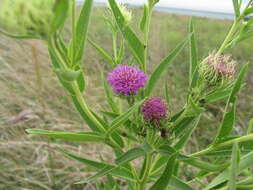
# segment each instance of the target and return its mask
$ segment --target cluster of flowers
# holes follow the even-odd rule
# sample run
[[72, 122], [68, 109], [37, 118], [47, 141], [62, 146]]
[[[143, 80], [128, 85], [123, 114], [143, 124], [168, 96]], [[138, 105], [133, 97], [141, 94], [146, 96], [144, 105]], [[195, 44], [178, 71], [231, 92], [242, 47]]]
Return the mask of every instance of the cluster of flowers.
[[[111, 86], [115, 94], [116, 94], [122, 97], [134, 96], [134, 95], [138, 94], [139, 91], [146, 86], [147, 81], [148, 77], [143, 71], [137, 68], [132, 66], [122, 65], [118, 65], [113, 71], [108, 74], [107, 80]], [[165, 102], [161, 99], [157, 97], [153, 97], [151, 98], [150, 98], [143, 104], [141, 108], [141, 112], [145, 121], [147, 121], [155, 125], [159, 125], [162, 119], [164, 119], [168, 117], [167, 110], [167, 106]]]
[[[123, 65], [118, 65], [113, 71], [108, 74], [107, 81], [111, 86], [114, 93], [124, 98], [137, 95], [143, 87], [144, 89], [148, 80], [148, 76], [141, 70], [133, 66]], [[201, 63], [199, 70], [200, 76], [205, 82], [208, 86], [219, 86], [225, 83], [229, 83], [235, 75], [235, 63], [230, 56], [211, 54], [205, 61]], [[168, 110], [167, 104], [159, 97], [152, 97], [145, 101], [141, 108], [141, 112], [144, 120], [156, 126], [160, 125], [162, 120], [168, 118], [167, 110]]]

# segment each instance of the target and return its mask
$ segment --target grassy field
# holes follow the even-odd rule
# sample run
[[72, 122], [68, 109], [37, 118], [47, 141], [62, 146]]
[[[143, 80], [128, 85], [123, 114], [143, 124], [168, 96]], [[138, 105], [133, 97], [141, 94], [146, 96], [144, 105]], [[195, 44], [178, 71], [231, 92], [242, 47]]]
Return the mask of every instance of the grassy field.
[[[100, 159], [103, 154], [103, 159], [110, 159], [110, 153], [107, 147], [102, 147], [95, 144], [77, 144], [59, 141], [51, 141], [33, 136], [29, 136], [23, 131], [27, 128], [40, 128], [63, 131], [81, 131], [87, 128], [73, 107], [67, 94], [59, 84], [54, 74], [51, 70], [47, 52], [42, 43], [37, 41], [19, 41], [0, 36], [0, 157], [0, 189], [16, 190], [21, 189], [41, 190], [48, 189], [58, 190], [67, 189], [93, 189], [92, 185], [73, 185], [84, 176], [83, 170], [89, 172], [88, 168], [64, 157], [56, 149], [59, 145], [69, 151], [91, 158]], [[187, 36], [187, 28], [189, 17], [164, 14], [155, 12], [151, 25], [150, 44], [149, 71], [153, 68], [181, 41]], [[84, 95], [94, 110], [99, 110], [107, 106], [104, 99], [102, 83], [98, 70], [106, 68], [106, 63], [91, 46], [88, 46], [85, 59], [83, 63], [86, 75], [87, 87]], [[170, 110], [174, 113], [183, 106], [188, 84], [188, 50], [185, 49], [170, 68], [161, 85], [168, 79], [171, 101]], [[231, 24], [229, 21], [195, 18], [200, 60], [219, 47]], [[185, 152], [189, 153], [200, 149], [209, 142], [209, 137], [213, 136], [218, 124], [221, 119], [222, 103], [212, 105], [202, 119], [199, 129], [195, 132]], [[253, 117], [253, 78], [250, 72], [247, 81], [247, 87], [242, 92], [240, 96], [237, 123], [235, 134], [242, 133], [249, 119]], [[103, 21], [103, 9], [97, 7], [94, 11], [90, 28], [90, 38], [102, 46], [111, 53], [111, 39], [109, 31]], [[233, 54], [233, 58], [237, 60], [239, 66], [248, 61], [253, 62], [252, 47], [253, 39], [239, 45], [228, 53]], [[180, 172], [188, 181], [194, 172], [190, 167]], [[163, 96], [163, 91], [160, 85], [156, 91], [156, 95]], [[136, 11], [135, 17], [140, 20], [140, 11]], [[252, 64], [249, 71], [253, 69]]]

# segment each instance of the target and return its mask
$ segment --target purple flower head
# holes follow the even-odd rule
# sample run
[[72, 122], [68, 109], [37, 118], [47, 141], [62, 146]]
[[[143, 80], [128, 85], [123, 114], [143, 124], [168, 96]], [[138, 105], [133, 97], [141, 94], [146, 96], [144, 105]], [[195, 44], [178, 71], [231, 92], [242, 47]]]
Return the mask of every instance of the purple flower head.
[[168, 117], [167, 110], [167, 106], [165, 102], [162, 99], [154, 97], [149, 99], [142, 105], [141, 110], [142, 115], [143, 113], [144, 120], [148, 121], [156, 125], [159, 125], [161, 120], [166, 118]]
[[124, 65], [119, 65], [111, 72], [109, 74], [107, 78], [107, 80], [115, 93], [120, 95], [127, 96], [131, 95], [136, 94], [138, 93], [140, 88], [145, 87], [146, 83], [148, 77], [139, 69], [135, 67]]

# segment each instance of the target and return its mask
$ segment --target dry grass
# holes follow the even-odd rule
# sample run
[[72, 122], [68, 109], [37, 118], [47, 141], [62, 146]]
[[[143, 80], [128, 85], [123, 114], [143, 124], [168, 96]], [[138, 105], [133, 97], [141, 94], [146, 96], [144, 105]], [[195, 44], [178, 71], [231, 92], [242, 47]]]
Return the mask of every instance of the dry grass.
[[[111, 158], [109, 148], [92, 144], [78, 144], [53, 140], [44, 139], [25, 134], [24, 129], [29, 128], [39, 128], [62, 131], [80, 131], [88, 130], [74, 108], [67, 94], [59, 84], [54, 74], [51, 70], [46, 50], [43, 44], [37, 41], [19, 41], [6, 38], [1, 35], [0, 40], [0, 154], [0, 189], [16, 190], [21, 189], [31, 190], [50, 189], [56, 190], [69, 189], [92, 189], [92, 184], [89, 186], [72, 184], [85, 176], [84, 171], [91, 171], [85, 166], [64, 157], [56, 151], [58, 146], [62, 147], [71, 152], [75, 152], [82, 156], [98, 160]], [[185, 17], [155, 13], [151, 31], [150, 70], [164, 57], [186, 36], [188, 17]], [[91, 47], [88, 47], [84, 63], [87, 85], [85, 95], [93, 110], [98, 110], [106, 107], [103, 95], [100, 75], [98, 71], [104, 67], [104, 62]], [[186, 94], [187, 77], [187, 50], [185, 50], [177, 60], [166, 76], [170, 85], [171, 102], [170, 109], [176, 112], [184, 103], [184, 98]], [[199, 35], [200, 57], [204, 57], [211, 51], [216, 48], [223, 38], [231, 22], [202, 19], [197, 19], [197, 31]], [[217, 122], [222, 118], [219, 114], [221, 110], [220, 105], [213, 105], [207, 113], [193, 137], [186, 151], [190, 152], [195, 151], [209, 142], [209, 137], [213, 136]], [[252, 116], [253, 99], [251, 95], [252, 91], [253, 77], [249, 77], [247, 82], [248, 88], [243, 91], [239, 104], [238, 117], [238, 126], [235, 133], [242, 133], [243, 129]], [[97, 9], [93, 17], [91, 28], [90, 37], [95, 41], [101, 44], [109, 51], [111, 40], [102, 20], [101, 11]], [[253, 60], [251, 42], [245, 42], [232, 52], [241, 63], [247, 60]], [[190, 169], [184, 172], [184, 176], [191, 176]], [[157, 95], [163, 95], [162, 91], [160, 86], [157, 90]], [[218, 121], [212, 123], [213, 119]]]

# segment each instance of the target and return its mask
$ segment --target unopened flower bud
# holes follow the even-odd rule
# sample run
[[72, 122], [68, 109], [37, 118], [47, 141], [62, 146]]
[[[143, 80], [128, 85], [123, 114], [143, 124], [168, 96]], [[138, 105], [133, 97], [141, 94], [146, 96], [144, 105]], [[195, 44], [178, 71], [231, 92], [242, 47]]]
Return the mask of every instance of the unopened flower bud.
[[162, 99], [155, 97], [149, 99], [145, 102], [144, 103], [141, 108], [141, 112], [145, 121], [147, 121], [157, 126], [159, 126], [162, 120], [168, 117], [167, 110], [167, 106], [165, 102]]
[[236, 61], [232, 60], [231, 56], [223, 55], [217, 55], [213, 53], [214, 54], [210, 54], [208, 58], [203, 62], [201, 63], [199, 71], [201, 77], [206, 81], [209, 86], [220, 86], [224, 84], [229, 83], [233, 78], [235, 74], [235, 62]]

